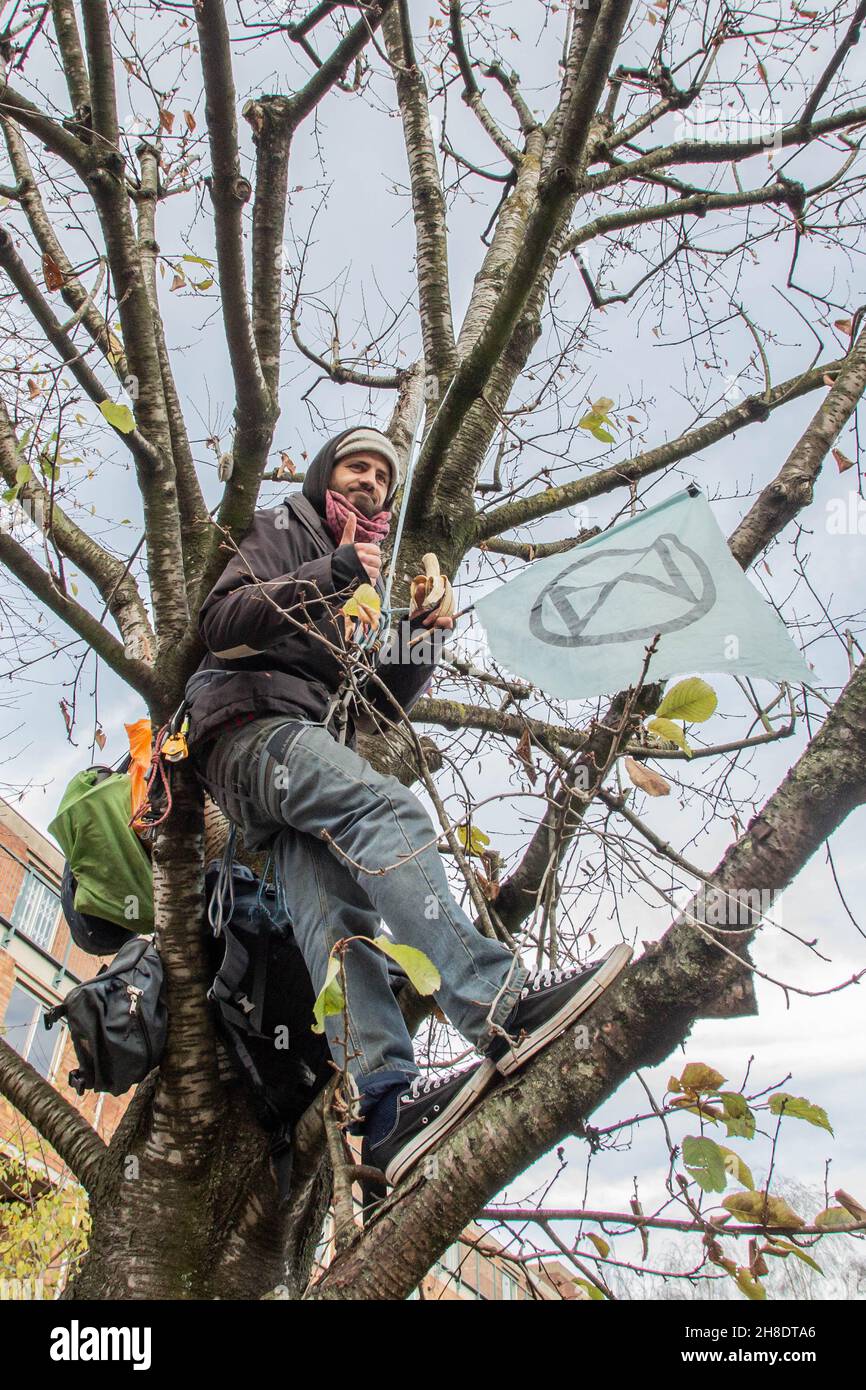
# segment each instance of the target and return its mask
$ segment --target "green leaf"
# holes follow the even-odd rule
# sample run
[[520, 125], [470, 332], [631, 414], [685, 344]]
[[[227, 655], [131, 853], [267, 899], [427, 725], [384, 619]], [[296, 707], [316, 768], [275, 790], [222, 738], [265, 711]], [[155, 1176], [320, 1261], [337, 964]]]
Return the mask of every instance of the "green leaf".
[[466, 825], [460, 825], [455, 828], [455, 833], [463, 848], [468, 850], [471, 855], [479, 856], [483, 853], [484, 849], [490, 842], [489, 837], [473, 825], [470, 838]]
[[745, 1268], [739, 1267], [735, 1276], [737, 1287], [750, 1299], [756, 1301], [766, 1300], [766, 1288]]
[[615, 443], [614, 437], [608, 430], [615, 427], [609, 417], [609, 412], [614, 403], [611, 399], [602, 397], [592, 404], [591, 408], [578, 423], [578, 427], [585, 429], [601, 442], [608, 443]]
[[25, 462], [19, 465], [16, 469], [16, 484], [18, 488], [33, 480], [33, 475], [32, 470], [29, 464]]
[[362, 609], [366, 609], [370, 613], [377, 615], [381, 613], [381, 600], [378, 593], [372, 585], [366, 583], [360, 585], [346, 601], [340, 611], [349, 616], [362, 617]]
[[814, 1224], [826, 1230], [844, 1230], [851, 1226], [858, 1224], [855, 1218], [845, 1209], [837, 1206], [827, 1208], [818, 1213], [814, 1219]]
[[656, 713], [658, 717], [679, 720], [692, 723], [703, 722], [711, 717], [715, 711], [718, 702], [716, 692], [708, 683], [697, 677], [691, 677], [678, 682], [667, 691]]
[[339, 982], [340, 962], [335, 956], [331, 955], [328, 964], [325, 982], [314, 1004], [312, 1032], [319, 1034], [324, 1033], [324, 1019], [328, 1016], [340, 1014], [345, 1004], [343, 992]]
[[820, 1265], [806, 1252], [792, 1243], [773, 1236], [767, 1236], [768, 1245], [764, 1253], [778, 1256], [786, 1259], [789, 1253], [794, 1255], [819, 1273], [823, 1275], [823, 1271]]
[[684, 732], [678, 724], [673, 723], [670, 719], [656, 717], [647, 723], [646, 727], [648, 731], [676, 744], [690, 757], [692, 755], [692, 751], [686, 741]]
[[765, 1192], [753, 1191], [731, 1194], [724, 1198], [721, 1204], [724, 1208], [748, 1224], [764, 1224], [778, 1227], [795, 1229], [805, 1224], [802, 1218], [794, 1212], [782, 1198], [772, 1196], [766, 1197], [766, 1218], [764, 1217], [765, 1205]]
[[718, 1093], [724, 1108], [724, 1119], [727, 1129], [727, 1137], [742, 1137], [748, 1139], [753, 1139], [755, 1131], [755, 1118], [744, 1096], [740, 1093], [723, 1091]]
[[385, 936], [381, 935], [373, 939], [372, 944], [397, 962], [405, 972], [416, 991], [422, 995], [432, 994], [441, 987], [441, 977], [433, 962], [420, 950], [404, 945], [395, 943]]
[[121, 433], [127, 434], [133, 431], [135, 427], [134, 417], [130, 409], [125, 405], [106, 400], [100, 404], [99, 409], [106, 421]]
[[724, 1157], [726, 1170], [731, 1178], [740, 1183], [745, 1189], [754, 1190], [754, 1181], [751, 1171], [740, 1156], [728, 1148], [720, 1145], [720, 1150]]
[[203, 266], [209, 269], [214, 265], [212, 261], [202, 257], [190, 254], [186, 254], [181, 257], [182, 261]]
[[5, 502], [10, 503], [17, 500], [19, 489], [18, 487], [11, 487], [3, 491], [2, 496], [2, 500]]
[[723, 1192], [727, 1185], [727, 1173], [725, 1168], [723, 1152], [717, 1144], [709, 1138], [689, 1136], [684, 1139], [682, 1147], [683, 1160], [690, 1174], [699, 1184], [705, 1192]]
[[607, 1301], [603, 1293], [594, 1285], [587, 1280], [578, 1278], [573, 1281], [584, 1290], [592, 1301]]
[[769, 1109], [772, 1114], [790, 1116], [801, 1119], [817, 1127], [821, 1127], [833, 1134], [834, 1132], [824, 1109], [812, 1103], [805, 1098], [793, 1096], [788, 1093], [780, 1092], [769, 1097]]
[[684, 1089], [696, 1092], [717, 1092], [719, 1088], [726, 1078], [709, 1065], [701, 1063], [689, 1063], [684, 1068], [679, 1079]]
[[610, 1252], [610, 1247], [607, 1241], [594, 1233], [589, 1232], [587, 1237], [595, 1247], [597, 1251], [602, 1258], [607, 1258]]

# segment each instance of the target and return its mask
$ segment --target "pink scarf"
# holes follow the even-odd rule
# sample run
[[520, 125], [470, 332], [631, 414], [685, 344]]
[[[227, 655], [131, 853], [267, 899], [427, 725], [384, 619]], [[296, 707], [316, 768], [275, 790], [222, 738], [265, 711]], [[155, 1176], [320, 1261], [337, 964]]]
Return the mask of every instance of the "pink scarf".
[[354, 515], [356, 519], [355, 540], [364, 543], [381, 543], [388, 534], [391, 516], [390, 511], [383, 511], [371, 518], [366, 516], [344, 495], [329, 488], [325, 494], [326, 513], [325, 524], [335, 543], [339, 546], [348, 515]]

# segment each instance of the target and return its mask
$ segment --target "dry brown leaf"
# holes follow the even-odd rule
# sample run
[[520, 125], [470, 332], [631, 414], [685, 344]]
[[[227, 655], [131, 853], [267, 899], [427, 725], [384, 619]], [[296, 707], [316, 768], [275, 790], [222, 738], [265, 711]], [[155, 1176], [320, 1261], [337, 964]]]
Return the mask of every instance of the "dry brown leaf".
[[852, 322], [850, 318], [848, 319], [841, 319], [834, 321], [834, 326], [842, 332], [850, 335], [852, 328]]
[[625, 757], [624, 762], [626, 770], [633, 784], [651, 796], [667, 796], [670, 791], [670, 785], [664, 777], [631, 757]]
[[185, 110], [183, 113], [185, 123], [189, 132], [191, 133], [195, 131], [197, 123], [192, 112]]
[[173, 113], [165, 109], [160, 109], [159, 115], [161, 128], [168, 134], [172, 133], [175, 117]]
[[104, 731], [100, 728], [95, 731], [94, 739], [100, 750], [104, 749], [107, 740]]
[[843, 473], [854, 466], [854, 461], [846, 456], [841, 450], [835, 448], [831, 451], [836, 462], [839, 473]]
[[538, 775], [538, 771], [533, 762], [528, 730], [524, 730], [515, 750], [517, 756], [523, 765], [530, 782], [534, 785]]
[[45, 253], [42, 259], [43, 275], [46, 287], [49, 292], [54, 292], [61, 289], [64, 283], [64, 277], [59, 267], [50, 254]]
[[175, 272], [170, 289], [172, 292], [185, 286], [186, 280], [184, 276], [179, 272]]

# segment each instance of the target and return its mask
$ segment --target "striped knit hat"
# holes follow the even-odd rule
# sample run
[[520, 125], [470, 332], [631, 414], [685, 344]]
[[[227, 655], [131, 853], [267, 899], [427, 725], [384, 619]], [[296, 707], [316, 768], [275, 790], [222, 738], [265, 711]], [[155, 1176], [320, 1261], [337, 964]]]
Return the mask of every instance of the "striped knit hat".
[[373, 427], [359, 427], [346, 433], [340, 441], [334, 453], [333, 459], [334, 465], [352, 455], [367, 452], [373, 453], [385, 459], [391, 469], [391, 483], [386, 500], [386, 505], [393, 495], [403, 476], [400, 459], [394, 446], [385, 434]]

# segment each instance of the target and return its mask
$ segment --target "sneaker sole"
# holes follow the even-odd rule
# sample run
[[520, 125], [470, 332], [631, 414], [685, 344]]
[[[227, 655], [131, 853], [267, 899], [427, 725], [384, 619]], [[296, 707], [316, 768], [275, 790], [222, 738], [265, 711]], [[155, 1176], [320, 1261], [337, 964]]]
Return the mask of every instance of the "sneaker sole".
[[592, 977], [562, 1008], [535, 1032], [526, 1037], [522, 1042], [513, 1045], [495, 1064], [498, 1071], [505, 1076], [511, 1075], [520, 1069], [531, 1057], [558, 1037], [569, 1025], [590, 1008], [617, 977], [633, 957], [633, 949], [624, 943], [613, 948]]
[[451, 1131], [480, 1097], [498, 1073], [496, 1066], [490, 1059], [484, 1059], [473, 1078], [459, 1093], [451, 1105], [435, 1120], [429, 1124], [403, 1149], [387, 1165], [385, 1174], [388, 1185], [395, 1186], [426, 1152]]

